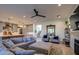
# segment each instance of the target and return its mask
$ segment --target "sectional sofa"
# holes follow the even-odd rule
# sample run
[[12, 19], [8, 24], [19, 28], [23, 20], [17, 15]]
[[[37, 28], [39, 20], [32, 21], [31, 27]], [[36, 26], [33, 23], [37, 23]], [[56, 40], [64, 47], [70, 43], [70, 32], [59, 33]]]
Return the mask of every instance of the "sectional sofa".
[[18, 47], [21, 46], [25, 45], [26, 46], [35, 42], [37, 41], [32, 38], [26, 38], [24, 37], [23, 39], [19, 38], [11, 39], [2, 40], [2, 38], [0, 38], [0, 55], [32, 55], [37, 51], [33, 50], [23, 50], [25, 49]]

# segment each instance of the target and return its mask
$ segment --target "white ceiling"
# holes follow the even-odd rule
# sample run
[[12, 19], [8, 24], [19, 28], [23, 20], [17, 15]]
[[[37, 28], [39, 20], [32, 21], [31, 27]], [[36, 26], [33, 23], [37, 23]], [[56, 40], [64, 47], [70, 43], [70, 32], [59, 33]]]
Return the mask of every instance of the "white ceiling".
[[[59, 5], [49, 4], [45, 5], [47, 4], [44, 5], [38, 5], [34, 4], [36, 5], [32, 4], [34, 5], [30, 4], [32, 5], [24, 4], [26, 5], [22, 4], [20, 5], [0, 5], [0, 20], [9, 22], [18, 23], [25, 24], [23, 23], [28, 24], [29, 24], [33, 22], [42, 21], [50, 20], [54, 20], [58, 19], [57, 16], [57, 15], [61, 15], [61, 19], [66, 19], [72, 14], [74, 10], [77, 6], [78, 5], [71, 5], [73, 4], [67, 5], [63, 5], [59, 7], [57, 6]], [[36, 8], [39, 12], [39, 14], [44, 15], [47, 17], [45, 18], [38, 17], [32, 18], [30, 17], [36, 14], [34, 13], [33, 9]], [[26, 18], [23, 18], [23, 16], [26, 16]], [[10, 18], [10, 20], [7, 19]]]

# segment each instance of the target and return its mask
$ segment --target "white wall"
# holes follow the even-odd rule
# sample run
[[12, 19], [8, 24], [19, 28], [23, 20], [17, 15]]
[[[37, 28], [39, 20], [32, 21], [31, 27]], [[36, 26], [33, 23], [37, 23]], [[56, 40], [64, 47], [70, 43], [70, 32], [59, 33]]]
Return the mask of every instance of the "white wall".
[[61, 42], [64, 37], [64, 30], [66, 26], [65, 25], [65, 21], [59, 20], [49, 20], [47, 21], [40, 22], [38, 23], [37, 21], [36, 26], [38, 24], [42, 24], [42, 28], [41, 37], [45, 34], [46, 34], [46, 25], [51, 25], [49, 24], [56, 25], [56, 31], [55, 29], [56, 35], [58, 35], [60, 39]]
[[33, 24], [31, 25], [26, 25], [23, 29], [23, 34], [28, 34], [29, 32], [33, 32]]

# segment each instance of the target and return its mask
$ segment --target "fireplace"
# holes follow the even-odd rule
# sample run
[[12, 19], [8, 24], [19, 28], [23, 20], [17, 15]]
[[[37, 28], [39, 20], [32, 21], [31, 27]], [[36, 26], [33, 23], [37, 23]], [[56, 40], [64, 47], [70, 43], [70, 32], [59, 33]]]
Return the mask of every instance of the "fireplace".
[[74, 50], [75, 54], [79, 55], [79, 40], [75, 39], [74, 42]]
[[79, 21], [75, 22], [76, 26], [76, 30], [79, 30]]

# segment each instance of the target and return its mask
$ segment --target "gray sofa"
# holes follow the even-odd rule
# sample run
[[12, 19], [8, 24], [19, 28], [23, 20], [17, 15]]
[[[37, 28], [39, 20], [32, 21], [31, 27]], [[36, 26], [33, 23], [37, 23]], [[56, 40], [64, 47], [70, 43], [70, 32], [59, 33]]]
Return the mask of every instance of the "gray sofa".
[[12, 40], [15, 45], [16, 43], [16, 47], [18, 45], [20, 47], [24, 49], [27, 49], [29, 45], [30, 45], [36, 42], [36, 38], [34, 37], [25, 37], [21, 38], [14, 38], [10, 39]]

